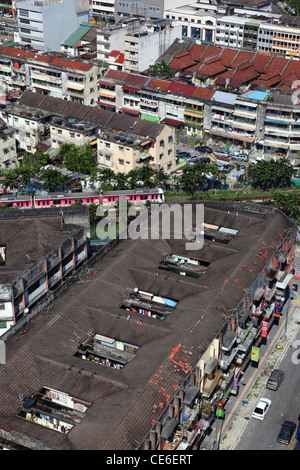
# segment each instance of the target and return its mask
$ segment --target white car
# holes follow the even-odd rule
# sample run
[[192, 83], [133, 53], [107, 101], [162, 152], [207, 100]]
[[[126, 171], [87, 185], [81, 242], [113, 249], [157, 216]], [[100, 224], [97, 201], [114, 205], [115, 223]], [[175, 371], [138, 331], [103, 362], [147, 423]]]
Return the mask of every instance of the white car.
[[270, 400], [266, 398], [261, 398], [258, 402], [252, 413], [252, 417], [258, 419], [263, 420], [267, 412], [271, 405], [271, 400]]

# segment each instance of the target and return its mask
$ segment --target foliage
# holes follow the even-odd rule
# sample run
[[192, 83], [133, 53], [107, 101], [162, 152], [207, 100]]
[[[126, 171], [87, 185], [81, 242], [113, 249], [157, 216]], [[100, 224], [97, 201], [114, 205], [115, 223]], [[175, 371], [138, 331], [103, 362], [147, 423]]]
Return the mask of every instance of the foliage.
[[148, 72], [150, 75], [161, 78], [170, 78], [174, 76], [175, 72], [163, 59], [161, 63], [157, 63], [149, 67]]
[[92, 173], [95, 167], [95, 157], [92, 150], [91, 146], [87, 144], [77, 148], [74, 144], [66, 143], [61, 144], [57, 158], [61, 165], [65, 166], [69, 171], [83, 173], [88, 175]]
[[286, 0], [286, 2], [287, 6], [291, 8], [296, 15], [299, 15], [300, 13], [300, 0]]
[[253, 182], [255, 188], [266, 190], [277, 188], [282, 188], [290, 186], [292, 177], [295, 173], [295, 169], [290, 162], [282, 158], [279, 160], [275, 160], [261, 161], [249, 167], [250, 173], [250, 177]]
[[47, 169], [40, 174], [40, 177], [43, 182], [44, 189], [49, 192], [54, 192], [58, 190], [63, 190], [66, 186], [71, 185], [71, 178], [67, 175], [65, 175], [60, 172], [56, 170], [51, 169]]
[[220, 172], [216, 166], [204, 163], [198, 163], [191, 166], [184, 167], [182, 174], [180, 178], [180, 183], [182, 186], [183, 190], [192, 195], [199, 190], [202, 191], [208, 183], [208, 178], [211, 174], [215, 183], [219, 178]]
[[272, 194], [271, 206], [272, 204], [279, 208], [289, 217], [297, 220], [300, 215], [300, 196], [296, 193], [286, 193], [278, 192]]

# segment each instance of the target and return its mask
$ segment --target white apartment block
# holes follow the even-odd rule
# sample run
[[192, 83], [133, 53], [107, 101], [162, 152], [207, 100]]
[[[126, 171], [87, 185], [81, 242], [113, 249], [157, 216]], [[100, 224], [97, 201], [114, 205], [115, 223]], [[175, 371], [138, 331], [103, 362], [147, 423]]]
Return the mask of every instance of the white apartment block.
[[94, 19], [99, 21], [103, 20], [109, 22], [111, 22], [115, 20], [115, 0], [106, 0], [102, 1], [96, 0], [92, 0], [92, 15]]
[[13, 128], [6, 125], [6, 122], [0, 119], [0, 171], [16, 168], [18, 164], [15, 133]]
[[189, 37], [200, 41], [213, 43], [215, 41], [217, 14], [217, 5], [206, 5], [198, 4], [198, 8], [193, 5], [186, 5], [176, 8], [173, 6], [164, 12], [165, 18], [170, 19], [174, 25], [182, 27], [182, 37], [185, 38]]
[[173, 27], [172, 23], [168, 20], [142, 20], [138, 18], [134, 18], [129, 20], [125, 20], [119, 23], [115, 27], [100, 28], [98, 33], [97, 42], [97, 59], [108, 63], [110, 55], [114, 50], [124, 54], [124, 61], [123, 70], [129, 72], [135, 73], [140, 71], [144, 71], [158, 59], [171, 45], [176, 39], [181, 37], [181, 27]]
[[79, 26], [81, 22], [89, 20], [89, 0], [21, 0], [16, 2], [18, 25], [18, 32], [15, 39], [24, 45], [29, 45], [35, 49], [43, 52], [52, 51], [60, 51], [60, 45], [66, 37]]

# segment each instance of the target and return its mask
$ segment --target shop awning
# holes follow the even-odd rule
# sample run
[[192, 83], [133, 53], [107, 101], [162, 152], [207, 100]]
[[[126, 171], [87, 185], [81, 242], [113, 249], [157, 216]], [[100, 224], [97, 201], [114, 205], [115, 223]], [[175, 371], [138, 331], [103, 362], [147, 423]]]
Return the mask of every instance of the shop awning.
[[138, 110], [136, 110], [128, 108], [122, 107], [124, 108], [120, 108], [120, 111], [123, 112], [131, 114], [136, 115], [140, 114], [140, 111]]
[[264, 288], [262, 287], [256, 289], [253, 296], [253, 300], [258, 301], [260, 300], [264, 293]]
[[149, 140], [147, 140], [142, 142], [141, 141], [140, 146], [142, 146], [142, 147], [147, 145], [151, 143], [153, 141]]
[[161, 122], [167, 124], [177, 126], [181, 126], [183, 123], [183, 121], [179, 121], [172, 119], [168, 118], [164, 118]]
[[290, 281], [293, 279], [293, 274], [287, 274], [285, 278], [282, 282], [277, 282], [276, 284], [276, 288], [278, 289], [285, 290]]
[[190, 404], [196, 396], [199, 391], [199, 387], [197, 386], [189, 385], [186, 390], [185, 393], [183, 403], [187, 405], [191, 405]]
[[126, 86], [122, 86], [122, 89], [126, 91], [128, 91], [139, 92], [140, 90], [138, 89]]
[[140, 156], [140, 160], [144, 160], [151, 157], [151, 154], [149, 153], [145, 154]]
[[101, 81], [98, 81], [98, 84], [105, 86], [113, 87], [116, 85], [113, 83], [111, 83], [103, 81], [99, 80]]
[[161, 434], [161, 438], [166, 439], [171, 435], [178, 424], [178, 420], [174, 418], [168, 418], [164, 426], [163, 426]]
[[98, 102], [98, 105], [111, 108], [115, 108], [117, 106], [114, 104], [110, 104], [102, 102]]

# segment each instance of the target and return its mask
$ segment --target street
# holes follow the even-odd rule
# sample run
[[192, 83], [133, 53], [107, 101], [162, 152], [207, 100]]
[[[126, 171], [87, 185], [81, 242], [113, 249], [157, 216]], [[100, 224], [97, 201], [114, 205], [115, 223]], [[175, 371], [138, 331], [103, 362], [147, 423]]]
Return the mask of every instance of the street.
[[[300, 376], [299, 372], [300, 364], [300, 314], [300, 297], [299, 292], [300, 282], [293, 279], [292, 283], [298, 285], [298, 292], [291, 291], [290, 301], [285, 304], [279, 325], [274, 324], [268, 333], [267, 343], [260, 345], [259, 363], [257, 368], [249, 365], [239, 383], [239, 391], [236, 397], [231, 395], [225, 406], [225, 418], [214, 421], [210, 435], [204, 439], [200, 449], [239, 450], [300, 450], [300, 442], [296, 439], [294, 434], [289, 445], [285, 445], [277, 443], [277, 437], [284, 421], [292, 421], [298, 426], [298, 418], [300, 414]], [[270, 373], [274, 369], [282, 369], [285, 373], [285, 377], [277, 391], [268, 390], [265, 386]], [[252, 412], [260, 398], [269, 398], [272, 403], [263, 421], [252, 418]]]
[[[277, 391], [272, 391], [264, 388], [257, 398], [257, 402], [260, 397], [268, 398], [273, 402], [263, 421], [250, 417], [248, 422], [234, 449], [237, 450], [283, 450], [292, 449], [298, 444], [297, 440], [292, 440], [290, 446], [286, 446], [278, 443], [277, 439], [282, 423], [287, 420], [293, 422], [298, 425], [298, 418], [300, 411], [300, 380], [299, 367], [300, 369], [299, 359], [297, 364], [292, 360], [292, 356], [296, 349], [291, 345], [287, 350], [281, 362], [275, 367], [285, 371], [285, 377], [281, 385]], [[297, 333], [294, 339], [300, 341], [300, 328], [298, 327]], [[300, 349], [298, 345], [299, 354]]]

